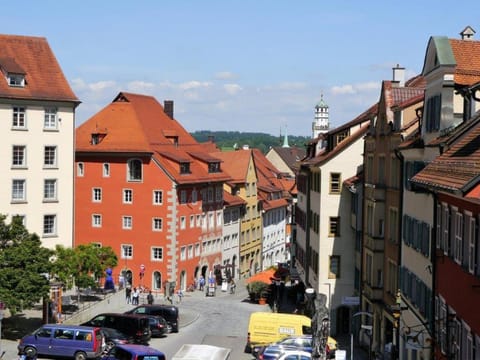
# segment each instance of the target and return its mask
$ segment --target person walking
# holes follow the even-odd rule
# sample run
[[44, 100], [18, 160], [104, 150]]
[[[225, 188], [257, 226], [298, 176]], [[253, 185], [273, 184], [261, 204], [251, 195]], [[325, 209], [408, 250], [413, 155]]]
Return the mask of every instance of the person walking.
[[154, 301], [154, 298], [151, 291], [150, 290], [147, 296], [147, 303], [150, 305], [152, 305]]
[[133, 289], [132, 298], [132, 304], [134, 305], [138, 305], [139, 303], [139, 296], [140, 294], [138, 289], [136, 288]]
[[126, 302], [128, 304], [130, 304], [132, 301], [132, 290], [130, 286], [128, 284], [125, 290]]

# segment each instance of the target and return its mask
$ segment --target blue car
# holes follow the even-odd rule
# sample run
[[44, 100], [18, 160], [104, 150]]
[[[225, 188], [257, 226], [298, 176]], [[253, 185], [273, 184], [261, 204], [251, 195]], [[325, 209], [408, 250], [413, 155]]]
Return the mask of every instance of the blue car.
[[117, 345], [109, 350], [108, 353], [100, 358], [103, 360], [154, 360], [166, 360], [166, 357], [164, 353], [158, 350], [151, 347], [144, 345], [130, 344], [128, 345]]

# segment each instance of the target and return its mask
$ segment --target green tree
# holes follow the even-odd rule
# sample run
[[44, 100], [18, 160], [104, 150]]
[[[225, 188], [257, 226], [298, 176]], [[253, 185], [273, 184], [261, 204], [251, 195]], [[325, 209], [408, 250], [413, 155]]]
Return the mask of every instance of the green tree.
[[27, 309], [32, 307], [41, 300], [48, 296], [50, 290], [48, 277], [51, 267], [51, 263], [50, 259], [53, 254], [52, 250], [42, 247], [38, 235], [34, 234], [30, 234], [24, 226], [20, 217], [13, 217], [12, 221], [8, 224], [5, 223], [6, 216], [0, 214], [0, 299], [10, 311], [12, 315], [23, 309]]
[[53, 265], [52, 273], [60, 281], [69, 289], [75, 284], [79, 288], [97, 287], [97, 279], [104, 277], [106, 269], [115, 267], [118, 263], [118, 258], [111, 247], [100, 247], [94, 244], [80, 245], [74, 249], [68, 248], [58, 245], [56, 248], [56, 259]]

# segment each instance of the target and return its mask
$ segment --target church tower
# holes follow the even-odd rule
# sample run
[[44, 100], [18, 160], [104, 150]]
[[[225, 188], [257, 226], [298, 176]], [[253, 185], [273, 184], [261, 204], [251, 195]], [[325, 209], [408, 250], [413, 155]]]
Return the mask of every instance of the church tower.
[[317, 138], [319, 134], [325, 133], [329, 131], [329, 109], [328, 105], [324, 102], [322, 93], [320, 102], [315, 106], [315, 116], [314, 121], [312, 124], [312, 138]]

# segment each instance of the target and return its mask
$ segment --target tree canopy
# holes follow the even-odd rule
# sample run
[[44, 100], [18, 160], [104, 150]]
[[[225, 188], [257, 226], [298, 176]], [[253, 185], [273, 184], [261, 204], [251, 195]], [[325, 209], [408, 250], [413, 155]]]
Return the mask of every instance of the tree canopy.
[[11, 224], [6, 224], [4, 215], [0, 215], [0, 299], [10, 311], [12, 315], [25, 308], [31, 308], [36, 303], [48, 295], [50, 290], [48, 278], [52, 264], [50, 260], [53, 254], [52, 250], [42, 247], [38, 235], [34, 234], [29, 234], [23, 225], [21, 217], [13, 217]]

